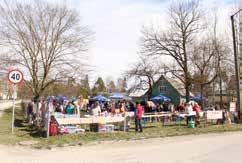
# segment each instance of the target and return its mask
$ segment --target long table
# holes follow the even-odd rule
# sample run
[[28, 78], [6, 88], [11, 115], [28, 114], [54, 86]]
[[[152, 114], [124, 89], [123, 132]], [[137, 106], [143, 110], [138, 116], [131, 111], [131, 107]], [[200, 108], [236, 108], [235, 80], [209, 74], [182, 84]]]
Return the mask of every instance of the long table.
[[66, 125], [70, 124], [74, 125], [91, 124], [97, 123], [101, 124], [112, 123], [116, 123], [123, 122], [125, 119], [125, 117], [118, 117], [112, 116], [114, 117], [110, 116], [104, 117], [99, 116], [101, 117], [96, 117], [80, 118], [56, 118], [56, 119], [60, 126], [61, 125]]
[[[163, 112], [158, 112], [154, 113], [146, 113], [142, 116], [143, 120], [144, 118], [148, 118], [151, 123], [151, 118], [159, 118], [163, 117], [164, 118], [163, 121], [163, 125], [165, 125], [165, 118], [169, 118], [173, 116], [185, 118], [189, 116], [193, 116], [196, 115], [196, 112], [191, 112], [190, 114], [186, 113], [179, 113]], [[181, 122], [179, 119], [179, 126]]]
[[162, 114], [145, 114], [141, 117], [144, 118], [160, 117], [170, 117], [173, 115], [170, 113], [164, 113]]
[[[125, 124], [125, 117], [121, 116], [112, 116], [108, 115], [110, 116], [94, 116], [82, 118], [73, 117], [63, 118], [56, 118], [57, 122], [61, 125], [73, 125], [92, 124], [97, 123], [102, 124], [113, 123], [117, 123], [124, 122]], [[189, 114], [183, 114], [179, 113], [177, 114], [173, 114], [169, 112], [160, 112], [156, 113], [146, 113], [141, 117], [144, 118], [149, 118], [151, 121], [151, 118], [166, 117], [164, 118], [168, 117], [177, 116], [185, 118], [187, 116], [189, 116]], [[135, 115], [132, 113], [127, 113], [128, 116], [132, 117]]]

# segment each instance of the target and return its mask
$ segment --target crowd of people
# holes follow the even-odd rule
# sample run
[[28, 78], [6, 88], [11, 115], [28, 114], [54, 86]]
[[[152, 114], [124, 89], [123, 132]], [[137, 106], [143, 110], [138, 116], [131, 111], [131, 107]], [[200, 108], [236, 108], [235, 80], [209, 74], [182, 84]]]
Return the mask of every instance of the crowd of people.
[[[134, 103], [130, 101], [120, 100], [116, 100], [107, 102], [97, 101], [89, 101], [89, 103], [84, 104], [82, 96], [78, 98], [64, 99], [60, 100], [55, 98], [50, 98], [42, 99], [40, 103], [38, 104], [40, 109], [38, 110], [37, 111], [36, 106], [32, 100], [27, 106], [27, 117], [30, 123], [34, 123], [37, 119], [35, 118], [40, 117], [43, 123], [47, 123], [43, 121], [46, 119], [47, 109], [47, 107], [49, 111], [51, 116], [50, 121], [50, 129], [53, 131], [50, 133], [55, 133], [55, 129], [58, 124], [56, 120], [55, 121], [54, 113], [60, 113], [64, 115], [69, 116], [74, 115], [72, 116], [80, 117], [84, 115], [84, 114], [94, 116], [102, 116], [106, 114], [119, 115], [124, 116], [126, 112], [135, 112], [134, 116], [136, 127], [136, 131], [142, 132], [143, 130], [141, 120], [144, 113], [144, 106], [139, 103]], [[127, 126], [129, 129], [129, 124]]]
[[100, 102], [96, 101], [90, 101], [88, 106], [87, 104], [87, 111], [91, 114], [93, 109], [97, 110], [97, 107], [100, 112], [104, 112], [104, 111], [115, 114], [123, 113], [127, 111], [134, 111], [135, 109], [135, 104], [132, 102], [123, 100], [120, 100], [116, 101], [106, 102], [98, 101]]
[[[116, 101], [106, 102], [97, 102], [99, 101], [90, 102], [90, 103], [87, 110], [91, 115], [96, 116], [100, 116], [102, 112], [103, 113], [110, 113], [114, 115], [116, 114], [120, 114], [125, 116], [125, 112], [134, 112], [135, 126], [136, 133], [137, 132], [143, 132], [142, 122], [141, 124], [142, 117], [145, 111], [143, 106], [138, 102], [134, 103], [130, 101], [120, 100]], [[128, 119], [127, 124], [127, 131], [129, 130], [129, 126], [130, 124]]]
[[80, 106], [82, 106], [81, 100], [75, 99], [76, 98], [68, 99], [57, 99], [53, 97], [50, 97], [41, 99], [38, 105], [39, 109], [37, 109], [37, 105], [35, 105], [33, 99], [32, 101], [28, 103], [26, 111], [27, 115], [27, 120], [28, 118], [29, 123], [35, 123], [33, 122], [38, 120], [35, 118], [39, 117], [43, 122], [44, 120], [45, 119], [48, 109], [51, 115], [54, 113], [60, 113], [68, 115], [74, 115], [80, 116]]
[[[135, 124], [135, 130], [138, 132], [143, 132], [142, 119], [144, 113], [149, 113], [154, 114], [158, 113], [167, 112], [172, 113], [177, 119], [176, 115], [182, 114], [186, 114], [186, 118], [187, 124], [191, 121], [195, 121], [197, 124], [202, 112], [201, 106], [197, 103], [184, 103], [184, 102], [177, 106], [174, 105], [170, 102], [155, 102], [149, 101], [137, 102], [135, 103], [130, 100], [122, 100], [100, 101], [91, 100], [87, 103], [83, 103], [85, 102], [81, 96], [77, 98], [66, 99], [68, 98], [57, 99], [59, 98], [51, 98], [43, 99], [39, 104], [39, 109], [40, 107], [38, 114], [33, 102], [30, 102], [27, 107], [27, 116], [29, 121], [33, 123], [36, 119], [37, 115], [43, 120], [45, 119], [47, 111], [46, 109], [47, 107], [53, 116], [53, 113], [60, 113], [66, 115], [73, 115], [77, 117], [82, 117], [85, 113], [91, 116], [118, 115], [125, 116], [125, 112], [134, 112], [134, 117], [133, 117]], [[51, 116], [51, 123], [54, 127], [57, 123], [57, 121], [55, 121], [55, 117]], [[160, 118], [156, 118], [157, 121], [160, 121]], [[48, 107], [45, 106], [48, 105]], [[223, 115], [226, 116], [226, 114]], [[128, 126], [129, 129], [129, 123]]]
[[[39, 105], [39, 111], [43, 113], [47, 112], [46, 111], [46, 104], [51, 105], [49, 108], [50, 108], [50, 112], [58, 112], [60, 113], [72, 115], [73, 114], [80, 115], [80, 111], [85, 111], [90, 114], [96, 116], [101, 115], [102, 112], [106, 112], [116, 114], [127, 112], [135, 112], [137, 104], [131, 101], [121, 100], [105, 101], [107, 102], [99, 101], [89, 101], [89, 103], [84, 104], [83, 102], [83, 98], [81, 97], [79, 98], [75, 98], [60, 100], [54, 99], [56, 98], [51, 98], [47, 99], [48, 103], [40, 102]], [[176, 107], [171, 103], [166, 102], [162, 103], [147, 101], [143, 101], [139, 103], [144, 109], [145, 114], [146, 113], [167, 112], [174, 112], [176, 111], [183, 112], [187, 111], [188, 112], [192, 110], [198, 112], [202, 109], [200, 107], [198, 104], [194, 104], [193, 106], [188, 103], [187, 104], [183, 103]], [[27, 109], [27, 115], [35, 117], [37, 113], [36, 112], [33, 101], [32, 101], [28, 104]], [[41, 100], [44, 101], [46, 100]]]

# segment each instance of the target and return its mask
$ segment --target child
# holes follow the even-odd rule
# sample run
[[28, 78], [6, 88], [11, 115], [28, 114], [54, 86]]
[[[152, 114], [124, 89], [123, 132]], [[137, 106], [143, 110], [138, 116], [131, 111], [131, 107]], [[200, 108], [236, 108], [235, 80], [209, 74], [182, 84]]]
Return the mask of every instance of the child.
[[49, 132], [50, 136], [54, 136], [58, 134], [59, 132], [59, 128], [58, 130], [59, 126], [59, 125], [54, 116], [52, 114], [50, 121]]

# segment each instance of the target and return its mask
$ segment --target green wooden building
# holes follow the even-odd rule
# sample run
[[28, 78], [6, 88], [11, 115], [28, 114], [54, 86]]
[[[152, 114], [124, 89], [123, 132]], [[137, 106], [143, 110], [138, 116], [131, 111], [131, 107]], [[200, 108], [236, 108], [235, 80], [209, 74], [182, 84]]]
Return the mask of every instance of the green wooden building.
[[[179, 105], [181, 102], [185, 102], [185, 91], [184, 84], [177, 80], [172, 78], [164, 77], [166, 76], [161, 76], [154, 84], [152, 88], [153, 89], [141, 89], [143, 90], [137, 89], [132, 91], [129, 95], [134, 101], [141, 100], [149, 100], [148, 97], [148, 92], [150, 92], [151, 90], [152, 97], [161, 94], [168, 97], [172, 99], [172, 103], [175, 105]], [[194, 94], [190, 93], [190, 97], [191, 96]]]

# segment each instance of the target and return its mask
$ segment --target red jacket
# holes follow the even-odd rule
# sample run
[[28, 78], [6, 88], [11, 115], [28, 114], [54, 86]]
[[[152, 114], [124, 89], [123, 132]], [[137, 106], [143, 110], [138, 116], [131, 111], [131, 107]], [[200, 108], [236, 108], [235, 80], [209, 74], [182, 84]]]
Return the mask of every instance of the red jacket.
[[136, 115], [137, 113], [137, 118], [140, 119], [142, 119], [142, 117], [144, 113], [144, 109], [140, 104], [138, 105], [137, 106], [137, 111]]
[[50, 136], [54, 136], [58, 134], [58, 123], [57, 123], [54, 121], [50, 122], [49, 126], [50, 124], [49, 131]]
[[197, 112], [197, 113], [201, 111], [201, 109], [199, 105], [197, 104], [196, 103], [193, 107], [193, 111]]

